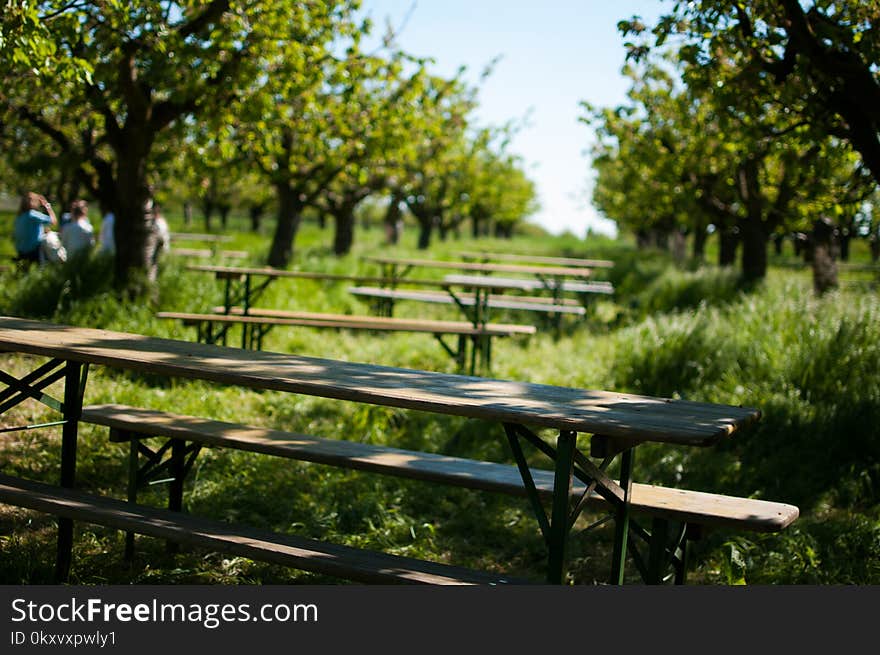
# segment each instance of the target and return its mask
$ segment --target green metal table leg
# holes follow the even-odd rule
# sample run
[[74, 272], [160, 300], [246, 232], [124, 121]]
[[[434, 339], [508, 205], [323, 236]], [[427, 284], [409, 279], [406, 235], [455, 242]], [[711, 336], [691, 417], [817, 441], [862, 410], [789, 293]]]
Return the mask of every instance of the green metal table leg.
[[[139, 441], [133, 435], [129, 435], [129, 473], [127, 493], [127, 500], [131, 503], [136, 503], [137, 499], [139, 451], [138, 452]], [[135, 533], [131, 532], [126, 532], [124, 556], [125, 561], [132, 563], [134, 555], [134, 549]]]
[[577, 433], [570, 431], [561, 431], [557, 440], [554, 485], [550, 528], [548, 538], [548, 548], [549, 552], [547, 578], [548, 584], [562, 584], [565, 573], [565, 554], [569, 528], [569, 509], [573, 478], [573, 465]]
[[[68, 361], [65, 367], [65, 380], [63, 410], [64, 423], [62, 432], [60, 483], [62, 487], [71, 488], [75, 487], [78, 425], [82, 409], [82, 394], [85, 382], [83, 366], [79, 363]], [[57, 554], [55, 576], [58, 583], [64, 582], [68, 580], [72, 559], [73, 533], [73, 520], [66, 518], [58, 518]]]
[[[172, 477], [169, 487], [168, 509], [172, 511], [178, 512], [182, 511], [183, 505], [183, 493], [185, 470], [185, 464], [186, 442], [180, 439], [174, 439], [172, 443], [170, 464], [169, 471]], [[175, 553], [179, 551], [179, 544], [169, 541], [166, 545], [167, 552], [171, 553]]]
[[666, 569], [666, 551], [669, 529], [669, 522], [661, 518], [653, 518], [649, 547], [648, 573], [646, 583], [653, 585], [662, 584], [664, 573]]
[[620, 487], [624, 490], [624, 501], [617, 509], [615, 513], [615, 539], [612, 562], [611, 578], [610, 583], [618, 585], [623, 584], [628, 534], [633, 462], [633, 448], [628, 448], [621, 453]]

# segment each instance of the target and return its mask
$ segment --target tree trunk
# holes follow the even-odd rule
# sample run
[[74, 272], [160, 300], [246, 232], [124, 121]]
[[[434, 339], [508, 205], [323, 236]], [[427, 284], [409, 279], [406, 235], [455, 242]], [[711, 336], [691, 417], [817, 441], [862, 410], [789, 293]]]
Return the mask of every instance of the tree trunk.
[[429, 248], [434, 225], [432, 220], [430, 218], [426, 219], [419, 218], [419, 226], [420, 226], [417, 245], [418, 249], [425, 250]]
[[733, 228], [722, 228], [718, 230], [719, 238], [719, 266], [726, 267], [734, 265], [736, 258], [736, 253], [739, 243], [739, 235]]
[[215, 206], [213, 202], [209, 200], [205, 199], [202, 204], [203, 215], [204, 221], [204, 226], [205, 232], [210, 233], [211, 231], [211, 219]]
[[231, 210], [231, 206], [223, 204], [219, 206], [218, 210], [220, 215], [222, 230], [226, 231], [228, 224], [228, 220], [229, 214]]
[[114, 226], [114, 236], [116, 251], [114, 263], [114, 282], [118, 290], [127, 292], [130, 297], [137, 297], [147, 292], [150, 282], [156, 279], [156, 268], [152, 256], [155, 248], [156, 234], [151, 228], [152, 218], [152, 199], [146, 180], [146, 157], [149, 150], [149, 141], [138, 131], [134, 130], [126, 138], [126, 153], [117, 152], [118, 162], [117, 174], [114, 182], [115, 190], [114, 208], [116, 212]]
[[814, 291], [818, 296], [838, 286], [837, 267], [835, 260], [834, 226], [830, 219], [822, 218], [815, 222], [812, 234], [813, 250], [812, 266], [813, 272]]
[[397, 244], [399, 240], [402, 223], [401, 219], [402, 213], [400, 206], [401, 199], [396, 194], [392, 194], [385, 216], [384, 221], [385, 232], [387, 244], [392, 245]]
[[192, 208], [190, 203], [185, 202], [183, 206], [184, 222], [184, 226], [188, 227], [192, 224]]
[[264, 212], [265, 206], [261, 204], [257, 205], [252, 205], [249, 209], [249, 215], [251, 223], [251, 228], [254, 233], [258, 233], [260, 230], [262, 216]]
[[776, 255], [782, 255], [783, 247], [784, 235], [778, 233], [773, 236], [774, 251]]
[[851, 236], [850, 231], [846, 228], [840, 228], [838, 232], [838, 239], [840, 260], [843, 262], [849, 261], [850, 244]]
[[765, 278], [767, 270], [767, 247], [769, 238], [763, 222], [753, 219], [748, 219], [741, 222], [742, 252], [742, 275], [744, 280], [750, 282]]
[[705, 248], [708, 235], [705, 227], [697, 227], [694, 231], [694, 236], [692, 248], [692, 255], [694, 260], [699, 263], [703, 262], [705, 258]]
[[338, 211], [334, 216], [336, 226], [334, 240], [334, 253], [338, 256], [347, 255], [350, 251], [353, 243], [355, 224], [355, 217], [352, 208], [345, 206]]
[[686, 258], [686, 239], [683, 231], [677, 229], [672, 233], [671, 244], [671, 251], [675, 262], [680, 265], [683, 264]]
[[871, 259], [872, 263], [876, 264], [880, 258], [880, 237], [877, 235], [872, 235], [870, 238], [869, 249], [870, 247]]
[[302, 205], [293, 189], [286, 183], [277, 183], [276, 190], [279, 205], [277, 223], [270, 250], [268, 261], [270, 266], [281, 268], [286, 267], [292, 259], [294, 241], [297, 233], [301, 218]]

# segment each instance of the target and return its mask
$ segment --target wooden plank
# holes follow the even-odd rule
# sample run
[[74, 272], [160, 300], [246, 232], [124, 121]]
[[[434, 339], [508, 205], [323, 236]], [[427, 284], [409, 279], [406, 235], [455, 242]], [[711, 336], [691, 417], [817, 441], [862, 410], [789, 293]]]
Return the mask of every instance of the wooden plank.
[[524, 334], [534, 334], [537, 330], [532, 326], [509, 326], [514, 329], [506, 328], [499, 324], [488, 324], [482, 327], [475, 327], [471, 323], [434, 321], [410, 322], [404, 319], [396, 323], [385, 321], [374, 321], [372, 317], [323, 318], [292, 318], [263, 316], [251, 314], [210, 314], [175, 312], [157, 312], [156, 318], [181, 320], [190, 324], [207, 322], [237, 324], [310, 327], [317, 328], [323, 327], [341, 329], [383, 331], [400, 331], [435, 334], [452, 334], [470, 336], [510, 336], [515, 333]]
[[209, 249], [185, 248], [172, 247], [167, 253], [171, 255], [181, 257], [208, 258], [214, 258], [243, 259], [248, 257], [249, 253], [245, 251], [231, 250], [223, 250], [215, 252]]
[[[82, 421], [146, 435], [170, 437], [194, 441], [211, 446], [225, 447], [310, 462], [523, 497], [527, 491], [516, 466], [368, 444], [362, 442], [320, 438], [312, 436], [121, 405], [108, 404], [84, 407]], [[715, 527], [727, 527], [753, 531], [772, 532], [782, 530], [798, 517], [798, 508], [786, 504], [633, 483], [632, 512]], [[539, 494], [548, 501], [553, 497], [554, 471], [532, 468], [532, 474]], [[575, 481], [571, 496], [578, 499], [586, 488], [582, 482]], [[588, 499], [592, 505], [606, 505], [607, 501], [594, 492]]]
[[538, 291], [551, 291], [555, 288], [565, 292], [582, 293], [613, 294], [613, 286], [608, 282], [594, 282], [590, 283], [565, 280], [561, 280], [557, 283], [551, 281], [545, 284], [542, 280], [532, 279], [500, 278], [493, 276], [487, 276], [456, 274], [446, 274], [442, 280], [451, 284], [476, 288], [491, 289], [503, 289], [527, 291], [533, 292]]
[[153, 508], [0, 474], [0, 502], [72, 519], [192, 545], [258, 560], [366, 583], [434, 584], [438, 585], [526, 583], [506, 576], [365, 550], [205, 519], [163, 509]]
[[[447, 332], [451, 330], [474, 330], [473, 325], [469, 322], [369, 316], [315, 312], [252, 308], [248, 308], [248, 316], [278, 318], [300, 319], [306, 321], [334, 321], [368, 329], [398, 329], [404, 331], [420, 331], [436, 333]], [[537, 332], [535, 326], [529, 325], [498, 323], [489, 323], [484, 326], [491, 333], [500, 335], [525, 334], [531, 335]], [[240, 307], [232, 307], [229, 313], [236, 316], [244, 316], [244, 309]], [[219, 306], [212, 309], [215, 314], [225, 314], [225, 307]]]
[[[275, 279], [281, 278], [302, 279], [321, 281], [341, 281], [354, 282], [360, 284], [383, 284], [387, 282], [386, 278], [379, 276], [368, 276], [339, 274], [305, 271], [294, 271], [269, 267], [238, 267], [221, 265], [193, 264], [186, 267], [188, 271], [213, 273], [220, 279], [231, 278], [236, 279], [246, 275], [263, 277]], [[442, 287], [446, 284], [439, 280], [407, 279], [396, 281], [400, 284]]]
[[458, 262], [438, 260], [407, 258], [373, 257], [364, 257], [365, 261], [381, 264], [390, 264], [409, 267], [423, 267], [475, 271], [490, 273], [494, 272], [505, 273], [519, 273], [582, 278], [589, 277], [591, 273], [590, 269], [570, 267], [533, 266], [525, 265]]
[[507, 261], [540, 264], [547, 264], [556, 266], [571, 267], [600, 268], [610, 268], [614, 267], [614, 262], [609, 260], [559, 257], [487, 252], [459, 252], [458, 256], [467, 259], [476, 259], [484, 262], [499, 261]]
[[484, 378], [232, 348], [104, 330], [68, 326], [13, 317], [0, 317], [0, 351], [26, 353], [175, 377], [197, 379], [258, 389], [265, 389], [482, 419], [663, 442], [696, 445], [712, 445], [761, 416], [757, 409], [635, 395]]
[[[583, 306], [577, 305], [553, 303], [538, 303], [516, 297], [495, 296], [489, 298], [488, 307], [495, 309], [503, 309], [549, 313], [559, 313], [583, 315], [587, 312]], [[399, 300], [411, 300], [434, 303], [447, 304], [456, 303], [449, 294], [427, 291], [396, 289], [387, 289], [372, 287], [350, 287], [348, 291], [354, 295]], [[462, 293], [456, 295], [463, 306], [473, 306], [476, 302], [475, 295]]]
[[230, 242], [234, 239], [227, 235], [208, 234], [181, 232], [174, 232], [170, 234], [171, 242], [178, 241], [197, 241], [213, 243]]

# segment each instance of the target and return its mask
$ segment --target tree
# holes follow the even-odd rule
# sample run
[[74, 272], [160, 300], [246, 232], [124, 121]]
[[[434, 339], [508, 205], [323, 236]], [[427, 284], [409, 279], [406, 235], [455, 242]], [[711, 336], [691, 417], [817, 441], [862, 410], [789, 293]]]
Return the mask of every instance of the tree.
[[[641, 77], [633, 73], [634, 85], [629, 95], [632, 106], [592, 112], [592, 120], [599, 120], [601, 140], [596, 152], [597, 182], [594, 198], [606, 214], [638, 230], [669, 229], [687, 219], [696, 232], [705, 229], [707, 218], [721, 234], [735, 225], [742, 241], [742, 275], [748, 281], [760, 279], [766, 274], [768, 240], [775, 230], [811, 223], [810, 216], [839, 207], [864, 180], [847, 144], [828, 137], [817, 140], [816, 132], [799, 118], [756, 96], [732, 100], [724, 89], [717, 91], [696, 83], [677, 88], [672, 77], [652, 64]], [[728, 66], [717, 65], [717, 75], [734, 76], [735, 62]], [[682, 78], [688, 82], [692, 64], [684, 64]]]
[[[880, 4], [873, 0], [852, 0], [845, 2], [819, 0], [805, 4], [797, 0], [762, 0], [730, 3], [717, 0], [700, 0], [693, 2], [675, 2], [671, 11], [660, 19], [654, 28], [655, 44], [662, 46], [671, 36], [680, 39], [681, 58], [692, 63], [695, 76], [714, 84], [725, 77], [718, 68], [734, 58], [740, 75], [725, 82], [732, 83], [741, 98], [759, 93], [765, 101], [776, 103], [808, 122], [815, 131], [848, 141], [860, 155], [876, 181], [880, 183], [880, 32], [875, 28], [880, 20]], [[635, 19], [620, 23], [624, 34], [640, 34], [646, 27]], [[630, 54], [637, 57], [645, 54], [650, 46], [630, 43]]]
[[[195, 116], [204, 118], [225, 109], [263, 69], [266, 58], [280, 51], [292, 58], [333, 30], [340, 14], [350, 8], [350, 2], [296, 2], [260, 0], [242, 4], [226, 0], [171, 2], [152, 0], [138, 3], [68, 2], [58, 1], [40, 3], [41, 14], [57, 50], [49, 68], [64, 67], [66, 58], [91, 62], [94, 68], [91, 77], [79, 84], [59, 85], [65, 111], [58, 111], [40, 101], [39, 94], [48, 91], [39, 75], [29, 76], [30, 89], [20, 84], [16, 95], [6, 95], [2, 101], [23, 120], [55, 139], [64, 138], [66, 147], [81, 158], [83, 178], [94, 183], [94, 194], [116, 214], [116, 285], [137, 292], [139, 272], [151, 273], [152, 232], [147, 211], [151, 182], [156, 173], [154, 146], [161, 137], [181, 127], [183, 119]], [[70, 135], [71, 116], [76, 116], [76, 130]]]

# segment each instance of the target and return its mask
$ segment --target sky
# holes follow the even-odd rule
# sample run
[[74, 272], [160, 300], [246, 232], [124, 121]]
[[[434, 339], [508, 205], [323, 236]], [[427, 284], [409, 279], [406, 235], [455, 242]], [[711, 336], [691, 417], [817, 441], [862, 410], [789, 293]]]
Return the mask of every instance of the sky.
[[476, 85], [481, 71], [495, 58], [501, 56], [491, 76], [482, 83], [476, 115], [479, 125], [497, 125], [528, 119], [509, 149], [522, 157], [527, 174], [536, 183], [542, 209], [530, 219], [556, 235], [568, 231], [582, 238], [588, 229], [615, 235], [615, 224], [601, 217], [589, 201], [593, 173], [586, 152], [594, 138], [591, 129], [577, 119], [582, 115], [581, 100], [597, 106], [614, 106], [624, 102], [628, 84], [620, 73], [625, 57], [624, 41], [616, 27], [618, 21], [638, 14], [650, 25], [668, 5], [660, 0], [531, 0], [363, 0], [363, 10], [373, 18], [375, 34], [384, 34], [386, 18], [398, 33], [396, 44], [412, 55], [433, 57], [432, 72], [452, 77], [461, 65], [468, 66], [467, 78]]

